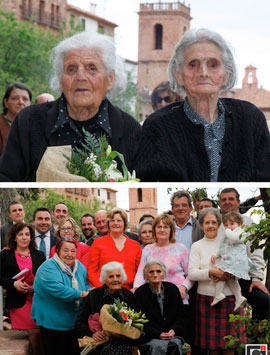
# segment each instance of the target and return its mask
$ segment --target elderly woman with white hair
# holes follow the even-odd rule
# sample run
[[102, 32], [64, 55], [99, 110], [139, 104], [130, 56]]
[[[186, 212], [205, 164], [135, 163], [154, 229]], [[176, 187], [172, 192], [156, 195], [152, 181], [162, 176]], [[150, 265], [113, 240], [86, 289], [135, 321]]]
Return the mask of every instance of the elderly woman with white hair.
[[140, 347], [141, 354], [153, 355], [158, 354], [163, 354], [178, 355], [182, 354], [183, 337], [185, 337], [185, 331], [186, 325], [184, 313], [184, 308], [178, 287], [172, 283], [163, 281], [167, 275], [167, 269], [164, 263], [158, 259], [151, 259], [144, 265], [143, 274], [147, 283], [135, 290], [135, 295], [138, 306], [146, 316], [149, 322], [144, 325], [145, 338], [144, 336], [145, 344]]
[[172, 90], [179, 92], [185, 91], [186, 95], [184, 102], [173, 103], [152, 114], [146, 120], [143, 126], [142, 138], [136, 158], [135, 167], [138, 177], [143, 181], [208, 181], [212, 182], [221, 181], [270, 181], [270, 139], [265, 117], [261, 111], [251, 103], [229, 98], [220, 98], [221, 92], [233, 88], [236, 82], [236, 67], [232, 52], [228, 44], [218, 33], [206, 29], [190, 30], [186, 31], [179, 43], [176, 44], [174, 53], [170, 61], [168, 70]]
[[[100, 274], [100, 281], [103, 285], [103, 286], [95, 288], [90, 292], [86, 298], [82, 309], [77, 318], [76, 325], [77, 333], [79, 338], [86, 336], [92, 336], [97, 341], [101, 341], [105, 339], [103, 331], [97, 331], [93, 333], [90, 329], [88, 323], [89, 316], [100, 312], [101, 309], [104, 304], [113, 304], [118, 299], [125, 302], [129, 306], [134, 309], [137, 309], [134, 294], [122, 286], [127, 281], [127, 276], [124, 269], [123, 264], [115, 261], [113, 261], [103, 265]], [[103, 355], [109, 354], [111, 355], [115, 353], [125, 355], [132, 354], [134, 342], [127, 338], [112, 338], [110, 344], [106, 343], [102, 346], [100, 346], [91, 353], [98, 354], [102, 352]]]
[[81, 32], [60, 42], [54, 49], [52, 54], [54, 75], [51, 80], [51, 87], [54, 91], [58, 91], [62, 96], [55, 101], [31, 106], [19, 113], [14, 120], [5, 152], [1, 157], [0, 166], [0, 181], [36, 181], [36, 171], [47, 147], [52, 146], [58, 146], [71, 145], [73, 149], [77, 147], [81, 148], [81, 144], [84, 140], [84, 130], [94, 135], [97, 139], [104, 136], [113, 149], [123, 154], [128, 169], [132, 171], [131, 162], [136, 149], [141, 129], [140, 124], [131, 116], [110, 103], [106, 95], [114, 96], [124, 89], [126, 80], [121, 60], [116, 54], [113, 40], [108, 36], [86, 32]]

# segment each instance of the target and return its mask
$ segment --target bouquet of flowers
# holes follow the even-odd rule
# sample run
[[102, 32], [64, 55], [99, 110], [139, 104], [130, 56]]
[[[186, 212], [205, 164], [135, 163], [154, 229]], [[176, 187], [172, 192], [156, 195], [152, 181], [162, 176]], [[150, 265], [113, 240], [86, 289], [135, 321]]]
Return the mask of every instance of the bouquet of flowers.
[[[85, 143], [80, 143], [84, 149], [76, 148], [76, 152], [73, 152], [71, 158], [65, 156], [68, 161], [67, 168], [71, 174], [73, 174], [85, 177], [88, 181], [95, 182], [103, 182], [114, 181], [118, 182], [127, 181], [139, 181], [134, 170], [132, 174], [129, 172], [125, 163], [124, 156], [119, 152], [112, 150], [111, 146], [107, 143], [105, 136], [101, 136], [101, 138], [97, 139], [91, 134], [83, 129], [83, 132], [85, 136]], [[117, 168], [117, 163], [114, 158], [118, 158], [122, 164], [122, 173]]]
[[98, 314], [90, 315], [88, 321], [89, 327], [93, 333], [94, 332], [102, 329], [106, 338], [102, 342], [97, 342], [91, 337], [84, 336], [83, 338], [78, 340], [81, 347], [85, 347], [81, 354], [86, 355], [98, 346], [108, 341], [110, 336], [117, 335], [122, 335], [128, 337], [132, 339], [137, 339], [142, 335], [143, 331], [144, 324], [148, 321], [145, 316], [141, 311], [137, 312], [127, 306], [127, 304], [117, 299], [114, 304], [110, 305], [106, 304], [101, 308], [100, 315]]
[[[104, 310], [105, 316], [107, 311], [119, 324], [125, 325], [123, 327], [132, 331], [125, 331], [125, 336], [135, 339], [139, 338], [143, 330], [144, 324], [148, 322], [145, 316], [141, 311], [137, 312], [127, 306], [127, 304], [119, 299], [118, 299], [111, 305], [107, 306]], [[108, 325], [105, 325], [105, 329], [103, 324], [102, 322], [103, 329], [109, 331], [113, 331], [115, 334], [115, 328], [111, 329], [112, 328], [108, 329]], [[135, 332], [131, 327], [137, 328], [134, 330], [140, 330]], [[101, 319], [102, 317], [102, 309], [101, 311]], [[116, 328], [121, 329], [119, 326]], [[116, 334], [122, 334], [121, 332]], [[111, 323], [114, 324], [115, 322]]]

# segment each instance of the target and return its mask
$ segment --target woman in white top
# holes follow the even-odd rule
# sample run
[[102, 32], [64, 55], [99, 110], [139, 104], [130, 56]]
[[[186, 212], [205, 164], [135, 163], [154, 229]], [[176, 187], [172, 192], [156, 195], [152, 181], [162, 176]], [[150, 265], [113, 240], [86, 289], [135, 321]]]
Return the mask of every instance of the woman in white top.
[[229, 355], [233, 355], [235, 349], [225, 349], [224, 335], [232, 335], [236, 332], [239, 339], [244, 338], [244, 326], [237, 329], [236, 324], [229, 322], [229, 314], [234, 312], [234, 305], [235, 301], [231, 291], [227, 283], [223, 290], [226, 297], [214, 307], [210, 307], [215, 294], [216, 282], [227, 279], [230, 275], [225, 273], [221, 270], [211, 264], [211, 255], [215, 255], [218, 250], [220, 240], [217, 236], [219, 227], [221, 223], [221, 216], [218, 210], [213, 208], [206, 208], [200, 213], [199, 222], [204, 233], [204, 237], [192, 245], [190, 254], [188, 274], [190, 279], [194, 281], [198, 281], [196, 309], [196, 325], [195, 344], [204, 349], [208, 349], [210, 355], [217, 355], [221, 350], [223, 354]]

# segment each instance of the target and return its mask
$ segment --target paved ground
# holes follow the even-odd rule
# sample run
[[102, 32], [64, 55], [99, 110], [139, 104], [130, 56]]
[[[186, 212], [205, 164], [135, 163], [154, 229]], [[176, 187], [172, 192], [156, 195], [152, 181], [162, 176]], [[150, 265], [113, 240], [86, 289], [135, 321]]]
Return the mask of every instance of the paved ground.
[[26, 355], [27, 353], [28, 340], [27, 333], [26, 331], [10, 330], [3, 330], [5, 331], [0, 331], [0, 355]]

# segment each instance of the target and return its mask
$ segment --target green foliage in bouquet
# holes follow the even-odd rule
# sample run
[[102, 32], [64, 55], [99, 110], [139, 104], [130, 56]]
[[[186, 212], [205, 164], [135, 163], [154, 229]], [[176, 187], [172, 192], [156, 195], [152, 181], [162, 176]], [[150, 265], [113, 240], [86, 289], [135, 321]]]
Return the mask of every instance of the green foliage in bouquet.
[[148, 322], [145, 315], [141, 311], [137, 312], [134, 311], [134, 310], [127, 306], [127, 304], [119, 299], [117, 299], [114, 304], [111, 305], [108, 309], [109, 313], [120, 323], [129, 325], [134, 327], [138, 329], [142, 332], [143, 330], [144, 324]]
[[[101, 136], [101, 138], [97, 139], [90, 133], [83, 129], [83, 132], [85, 136], [85, 143], [81, 143], [83, 149], [77, 148], [72, 154], [71, 158], [65, 157], [68, 161], [67, 167], [70, 173], [81, 176], [92, 182], [122, 181], [128, 180], [130, 176], [127, 167], [125, 163], [124, 156], [120, 153], [111, 149], [111, 146], [107, 142], [105, 136]], [[123, 174], [117, 168], [117, 164], [114, 158], [119, 158], [122, 164]]]

